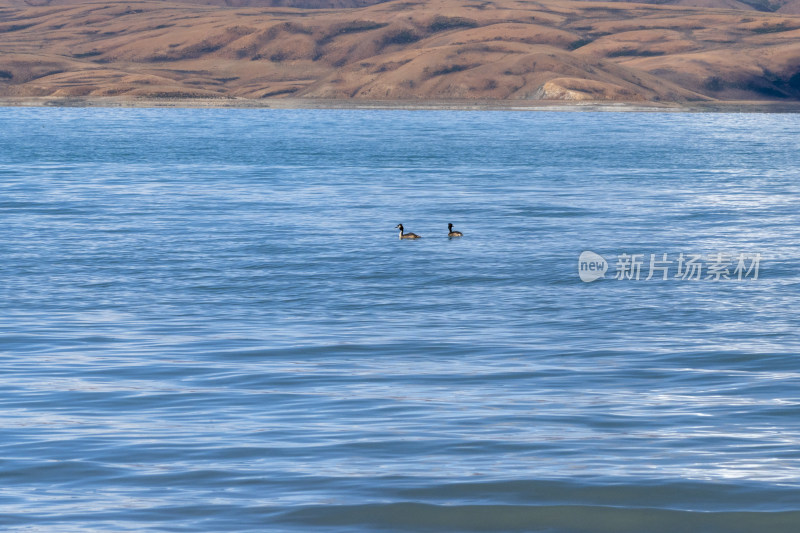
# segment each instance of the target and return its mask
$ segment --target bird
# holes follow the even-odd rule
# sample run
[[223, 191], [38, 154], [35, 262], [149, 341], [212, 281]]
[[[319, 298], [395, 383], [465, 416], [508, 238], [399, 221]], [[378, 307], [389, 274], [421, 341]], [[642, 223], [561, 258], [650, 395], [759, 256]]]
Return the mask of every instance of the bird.
[[452, 223], [448, 223], [448, 231], [449, 229], [448, 237], [452, 238], [453, 237], [462, 237], [464, 234], [458, 231], [455, 231], [452, 229], [453, 225]]
[[404, 229], [402, 224], [399, 224], [395, 227], [400, 230], [399, 237], [399, 239], [416, 239], [420, 238], [420, 236], [416, 234], [412, 233], [404, 233]]

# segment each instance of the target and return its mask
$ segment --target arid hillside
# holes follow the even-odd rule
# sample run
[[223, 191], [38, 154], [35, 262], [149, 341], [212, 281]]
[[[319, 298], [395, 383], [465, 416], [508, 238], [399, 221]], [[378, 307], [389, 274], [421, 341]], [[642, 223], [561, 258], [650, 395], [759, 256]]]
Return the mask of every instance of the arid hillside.
[[24, 7], [0, 0], [0, 96], [117, 96], [125, 98], [319, 98], [393, 100], [442, 100], [446, 99], [695, 102], [723, 100], [800, 100], [800, 16], [746, 10], [617, 3], [500, 0], [494, 2], [441, 0], [417, 1], [398, 0], [360, 7], [306, 9], [279, 7], [245, 7], [148, 1], [65, 2], [39, 7]]
[[[752, 10], [788, 14], [800, 14], [800, 0], [640, 0], [636, 3], [664, 5], [676, 5], [686, 7], [718, 8]], [[307, 9], [353, 8], [386, 2], [388, 0], [173, 0], [174, 2], [198, 5], [210, 5], [236, 7], [293, 7]], [[86, 0], [5, 0], [11, 5], [20, 7], [39, 6], [76, 5], [82, 3]], [[609, 0], [617, 2], [625, 0]]]

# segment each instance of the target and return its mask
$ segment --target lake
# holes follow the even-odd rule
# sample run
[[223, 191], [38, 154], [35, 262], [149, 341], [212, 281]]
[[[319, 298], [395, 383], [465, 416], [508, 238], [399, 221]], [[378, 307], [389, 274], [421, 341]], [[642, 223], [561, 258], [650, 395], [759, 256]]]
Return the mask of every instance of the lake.
[[[800, 531], [800, 157], [800, 121], [792, 114], [210, 109], [0, 108], [0, 525], [8, 531], [529, 531], [618, 533]], [[400, 241], [395, 226], [401, 223], [421, 239]], [[447, 238], [448, 222], [464, 237]]]

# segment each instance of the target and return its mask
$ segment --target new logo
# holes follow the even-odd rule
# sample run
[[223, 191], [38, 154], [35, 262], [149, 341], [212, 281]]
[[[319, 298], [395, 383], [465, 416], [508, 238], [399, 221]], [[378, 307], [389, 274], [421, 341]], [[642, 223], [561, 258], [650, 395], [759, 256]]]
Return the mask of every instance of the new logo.
[[604, 258], [600, 255], [590, 251], [583, 251], [579, 257], [578, 272], [581, 280], [585, 282], [591, 282], [604, 277], [604, 275], [608, 268], [608, 264]]

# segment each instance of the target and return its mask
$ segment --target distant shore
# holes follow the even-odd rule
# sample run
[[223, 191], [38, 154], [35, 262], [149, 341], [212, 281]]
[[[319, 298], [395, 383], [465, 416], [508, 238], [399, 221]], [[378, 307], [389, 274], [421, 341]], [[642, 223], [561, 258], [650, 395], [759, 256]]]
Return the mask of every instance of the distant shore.
[[580, 111], [601, 112], [710, 112], [733, 113], [800, 113], [800, 102], [766, 101], [727, 101], [680, 103], [585, 101], [502, 100], [371, 100], [295, 99], [287, 98], [265, 99], [221, 98], [144, 98], [138, 99], [111, 97], [0, 97], [0, 107], [87, 107], [128, 108], [220, 108], [243, 109], [305, 109], [404, 110], [551, 111], [574, 112]]
[[[294, 4], [296, 0], [180, 0], [176, 2], [139, 1], [13, 0], [0, 19], [0, 95], [8, 105], [138, 107], [515, 110], [706, 112], [799, 112], [800, 106], [797, 35], [800, 30], [800, 15], [731, 9], [729, 4], [751, 7], [727, 0], [696, 0], [718, 6], [704, 8], [653, 4], [509, 0], [501, 3], [434, 0], [422, 2], [363, 0], [302, 0], [328, 8], [304, 9], [265, 4]], [[776, 5], [800, 0], [773, 0]], [[36, 7], [27, 4], [56, 4]]]

